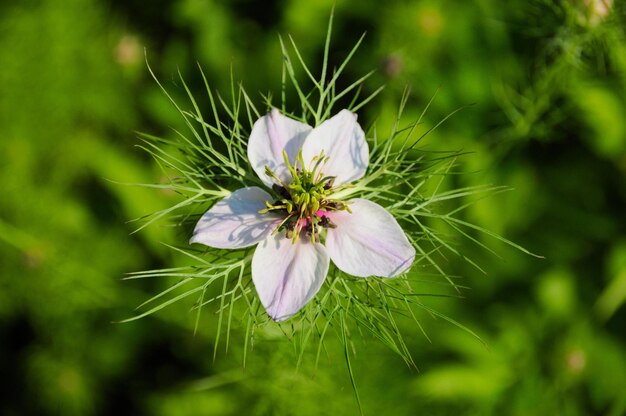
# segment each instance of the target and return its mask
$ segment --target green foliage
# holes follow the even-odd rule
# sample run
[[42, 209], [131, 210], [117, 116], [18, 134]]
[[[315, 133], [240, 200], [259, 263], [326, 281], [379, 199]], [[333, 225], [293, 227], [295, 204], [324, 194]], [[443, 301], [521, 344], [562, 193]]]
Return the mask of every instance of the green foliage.
[[[409, 97], [408, 92], [402, 96], [395, 122], [388, 136], [380, 139], [375, 126], [371, 127], [370, 165], [364, 178], [333, 193], [333, 197], [340, 200], [361, 197], [381, 203], [401, 223], [409, 238], [417, 244], [416, 270], [393, 279], [353, 279], [333, 266], [321, 291], [296, 317], [283, 324], [272, 323], [261, 308], [253, 286], [251, 272], [251, 247], [233, 253], [213, 248], [175, 249], [195, 262], [187, 268], [168, 268], [132, 274], [133, 279], [172, 278], [179, 281], [138, 306], [146, 309], [124, 323], [148, 316], [189, 297], [196, 297], [196, 332], [202, 310], [209, 306], [218, 313], [214, 360], [223, 332], [227, 351], [233, 326], [245, 326], [243, 361], [244, 365], [256, 333], [277, 326], [294, 345], [298, 357], [296, 368], [300, 366], [306, 351], [311, 348], [317, 351], [315, 362], [318, 363], [329, 334], [336, 333], [342, 345], [348, 371], [359, 409], [363, 412], [351, 363], [354, 337], [357, 333], [383, 343], [396, 353], [412, 368], [415, 364], [405, 340], [407, 330], [401, 324], [408, 318], [415, 323], [414, 331], [423, 330], [421, 322], [425, 314], [442, 318], [480, 339], [473, 331], [424, 303], [422, 298], [451, 296], [443, 292], [417, 292], [415, 287], [427, 267], [442, 275], [458, 293], [461, 289], [439, 264], [444, 250], [460, 256], [479, 269], [478, 265], [453, 246], [452, 240], [434, 227], [432, 222], [442, 222], [455, 235], [463, 236], [488, 250], [487, 246], [469, 234], [467, 230], [481, 232], [530, 254], [527, 250], [488, 230], [458, 218], [458, 213], [472, 205], [471, 201], [446, 212], [431, 208], [445, 202], [498, 192], [504, 188], [478, 186], [442, 191], [442, 184], [454, 167], [458, 152], [432, 153], [421, 148], [420, 141], [451, 117], [457, 110], [416, 137], [431, 100], [417, 120], [401, 129], [402, 113]], [[253, 123], [272, 107], [282, 107], [282, 112], [311, 125], [318, 125], [330, 117], [336, 104], [343, 99], [351, 100], [346, 107], [355, 113], [382, 91], [382, 86], [364, 97], [360, 97], [363, 84], [374, 72], [368, 73], [345, 87], [338, 86], [342, 75], [361, 43], [362, 36], [331, 75], [328, 66], [334, 16], [331, 12], [325, 43], [319, 79], [303, 60], [300, 51], [291, 37], [289, 49], [280, 38], [283, 61], [281, 104], [272, 104], [272, 95], [264, 96], [266, 111], [260, 111], [242, 85], [235, 86], [231, 79], [230, 101], [212, 92], [203, 73], [200, 69], [210, 105], [210, 118], [203, 116], [196, 99], [179, 72], [180, 81], [192, 110], [188, 110], [173, 98], [149, 68], [151, 74], [187, 126], [184, 132], [176, 130], [176, 139], [169, 140], [141, 133], [145, 145], [141, 147], [152, 156], [168, 179], [165, 184], [141, 185], [146, 187], [164, 189], [182, 196], [173, 206], [150, 215], [137, 231], [161, 219], [174, 220], [172, 224], [192, 229], [206, 208], [242, 186], [261, 185], [246, 160], [246, 145]], [[301, 113], [291, 114], [286, 102], [287, 92], [290, 88], [296, 92]], [[297, 75], [298, 67], [308, 80], [304, 84]], [[218, 294], [207, 299], [207, 293], [220, 286]], [[195, 216], [193, 207], [199, 204], [202, 209]], [[299, 65], [294, 65], [294, 54]]]
[[[300, 47], [290, 62], [320, 69], [331, 2], [295, 0], [272, 2], [182, 0], [175, 2], [31, 0], [0, 5], [0, 106], [3, 196], [0, 205], [0, 369], [3, 380], [1, 414], [322, 414], [353, 414], [359, 412], [350, 384], [356, 384], [364, 414], [623, 414], [626, 366], [624, 256], [626, 145], [624, 122], [626, 28], [623, 1], [570, 1], [456, 2], [453, 6], [429, 1], [337, 2], [327, 75], [334, 74], [364, 31], [368, 33], [340, 79], [337, 91], [347, 88], [378, 64], [379, 69], [363, 82], [359, 97], [366, 100], [383, 82], [387, 88], [359, 110], [359, 119], [395, 152], [438, 90], [415, 132], [417, 138], [459, 107], [476, 103], [438, 126], [419, 142], [420, 151], [407, 152], [403, 163], [433, 176], [420, 197], [440, 196], [413, 213], [405, 203], [394, 208], [404, 222], [418, 221], [425, 227], [410, 230], [425, 255], [409, 281], [415, 293], [441, 293], [447, 297], [421, 297], [418, 320], [427, 338], [418, 333], [412, 316], [395, 321], [404, 338], [399, 348], [409, 354], [420, 371], [410, 370], [392, 349], [350, 329], [350, 315], [339, 317], [321, 347], [301, 351], [301, 338], [286, 343], [284, 334], [308, 334], [294, 327], [250, 327], [240, 319], [245, 309], [227, 309], [236, 293], [247, 293], [254, 308], [253, 288], [238, 281], [241, 257], [224, 257], [224, 271], [209, 288], [201, 264], [213, 259], [186, 246], [193, 220], [183, 208], [176, 229], [158, 219], [138, 233], [130, 234], [146, 222], [127, 221], [162, 211], [198, 194], [191, 207], [197, 215], [222, 194], [205, 185], [206, 176], [192, 177], [200, 186], [176, 182], [133, 145], [147, 147], [159, 161], [160, 152], [132, 132], [139, 130], [159, 136], [167, 153], [181, 155], [179, 131], [189, 136], [186, 123], [153, 81], [144, 64], [144, 45], [153, 71], [187, 118], [202, 133], [200, 114], [213, 116], [210, 92], [225, 128], [233, 125], [221, 99], [249, 122], [266, 109], [257, 104], [259, 93], [314, 123], [328, 115], [300, 107], [301, 95], [286, 88], [282, 98], [281, 32], [284, 48]], [[202, 301], [189, 297], [136, 322], [112, 324], [133, 315], [132, 307], [177, 284], [167, 295], [174, 298], [193, 288]], [[540, 260], [514, 250], [480, 230], [489, 230], [546, 257]], [[192, 159], [200, 165], [212, 156], [193, 134], [184, 149], [197, 148]], [[157, 270], [172, 267], [147, 279], [121, 279], [128, 270]], [[462, 191], [502, 191], [506, 185], [515, 189], [483, 200]], [[486, 347], [468, 333], [440, 319], [449, 316], [485, 340]], [[379, 194], [382, 202], [416, 185], [411, 183]], [[456, 293], [427, 259], [429, 255], [461, 291]], [[399, 126], [395, 120], [408, 83], [410, 91]], [[238, 291], [220, 297], [227, 276]], [[295, 75], [307, 94], [310, 77], [301, 71]], [[351, 93], [338, 100], [334, 109], [350, 106]], [[348, 294], [335, 279], [338, 299], [347, 302]], [[119, 183], [158, 183], [153, 190]], [[232, 175], [227, 142], [223, 167]], [[243, 160], [237, 145], [230, 150], [234, 161]], [[166, 299], [160, 297], [140, 310], [148, 311]], [[377, 293], [392, 296], [397, 287], [382, 288]], [[460, 228], [469, 238], [456, 238]], [[235, 135], [245, 141], [245, 129]]]

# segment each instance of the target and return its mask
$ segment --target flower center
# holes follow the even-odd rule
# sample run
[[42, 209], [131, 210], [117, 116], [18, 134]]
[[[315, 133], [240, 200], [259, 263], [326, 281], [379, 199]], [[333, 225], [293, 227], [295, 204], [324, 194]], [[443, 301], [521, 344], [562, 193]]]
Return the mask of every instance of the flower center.
[[286, 217], [276, 229], [274, 233], [285, 231], [285, 238], [291, 238], [295, 244], [302, 231], [314, 241], [319, 241], [319, 232], [324, 229], [337, 227], [331, 220], [332, 211], [344, 210], [351, 212], [347, 204], [331, 197], [332, 193], [339, 188], [333, 186], [335, 176], [324, 176], [323, 169], [329, 159], [323, 152], [312, 160], [309, 166], [305, 165], [301, 150], [292, 165], [289, 161], [287, 153], [283, 151], [285, 164], [291, 176], [291, 181], [286, 185], [269, 167], [265, 168], [266, 174], [278, 182], [271, 187], [278, 197], [276, 201], [266, 201], [266, 208], [259, 211], [259, 213], [266, 213], [272, 211], [284, 213]]

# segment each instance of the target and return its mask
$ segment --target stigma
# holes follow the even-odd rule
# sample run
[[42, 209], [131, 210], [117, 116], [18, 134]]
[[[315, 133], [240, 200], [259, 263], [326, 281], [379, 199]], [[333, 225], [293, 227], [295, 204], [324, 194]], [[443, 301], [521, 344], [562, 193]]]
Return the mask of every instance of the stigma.
[[295, 244], [299, 237], [303, 234], [309, 237], [313, 243], [320, 241], [320, 233], [324, 234], [326, 228], [336, 228], [336, 224], [332, 222], [333, 211], [351, 211], [346, 203], [332, 198], [332, 194], [339, 188], [334, 187], [335, 177], [324, 175], [323, 169], [329, 159], [323, 152], [312, 159], [307, 167], [304, 162], [301, 150], [292, 165], [288, 159], [287, 153], [283, 151], [284, 160], [291, 177], [287, 183], [279, 178], [267, 165], [265, 171], [275, 182], [271, 188], [277, 198], [273, 201], [266, 201], [266, 207], [258, 212], [265, 213], [272, 212], [284, 215], [284, 219], [276, 228], [273, 234], [282, 233]]

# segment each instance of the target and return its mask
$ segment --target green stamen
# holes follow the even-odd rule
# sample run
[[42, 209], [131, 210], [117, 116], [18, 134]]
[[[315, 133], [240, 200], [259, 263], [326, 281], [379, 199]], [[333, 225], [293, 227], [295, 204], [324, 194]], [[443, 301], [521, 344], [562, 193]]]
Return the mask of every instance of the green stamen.
[[287, 152], [283, 151], [284, 162], [291, 176], [291, 180], [287, 186], [267, 165], [264, 172], [281, 186], [273, 184], [272, 189], [279, 197], [275, 202], [266, 201], [266, 208], [258, 211], [262, 214], [270, 212], [281, 212], [285, 214], [285, 218], [272, 233], [272, 235], [284, 230], [286, 238], [290, 238], [295, 245], [303, 230], [310, 238], [313, 243], [320, 241], [319, 232], [327, 228], [333, 228], [337, 226], [323, 213], [344, 210], [352, 213], [346, 203], [329, 197], [332, 193], [349, 185], [344, 185], [333, 187], [335, 177], [324, 175], [323, 170], [330, 158], [322, 152], [312, 159], [308, 167], [304, 163], [302, 151], [298, 153], [293, 163], [290, 162]]

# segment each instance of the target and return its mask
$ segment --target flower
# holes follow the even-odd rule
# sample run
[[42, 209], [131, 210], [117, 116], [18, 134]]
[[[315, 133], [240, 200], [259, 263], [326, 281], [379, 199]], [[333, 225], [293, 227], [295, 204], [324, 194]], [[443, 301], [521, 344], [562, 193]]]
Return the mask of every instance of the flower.
[[282, 321], [294, 315], [318, 293], [328, 272], [330, 260], [343, 272], [358, 277], [378, 276], [394, 277], [407, 270], [414, 260], [415, 250], [394, 217], [377, 203], [358, 198], [344, 201], [332, 197], [364, 176], [369, 160], [368, 145], [354, 113], [344, 110], [314, 128], [285, 116], [275, 109], [254, 123], [249, 139], [247, 153], [253, 170], [274, 196], [257, 186], [241, 188], [218, 202], [203, 215], [197, 224], [190, 242], [225, 249], [237, 249], [257, 245], [252, 260], [252, 278], [261, 302], [272, 319]]
[[579, 20], [581, 24], [593, 27], [597, 26], [608, 17], [613, 7], [613, 0], [583, 0], [583, 9], [579, 13]]

